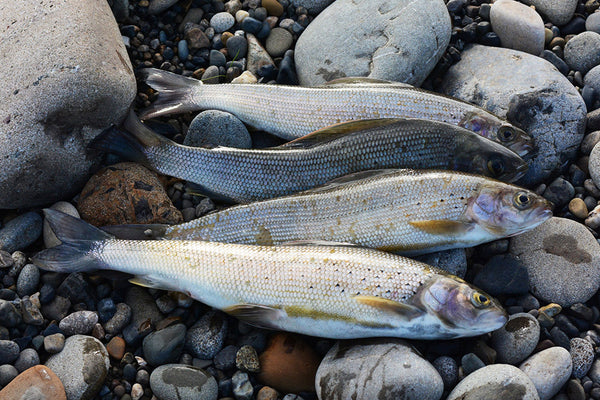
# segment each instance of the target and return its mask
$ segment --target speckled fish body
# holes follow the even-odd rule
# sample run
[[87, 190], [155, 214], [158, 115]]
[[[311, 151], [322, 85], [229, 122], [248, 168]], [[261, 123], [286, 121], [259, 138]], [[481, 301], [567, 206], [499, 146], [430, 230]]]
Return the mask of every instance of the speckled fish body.
[[532, 140], [525, 132], [480, 107], [449, 97], [430, 92], [402, 83], [380, 81], [364, 78], [344, 78], [319, 87], [309, 87], [253, 84], [203, 84], [198, 80], [155, 69], [142, 70], [142, 75], [148, 84], [159, 92], [158, 100], [142, 115], [147, 118], [179, 112], [214, 109], [230, 112], [249, 125], [289, 140], [300, 137], [327, 126], [349, 120], [383, 118], [419, 118], [444, 122], [463, 127], [507, 146], [521, 156], [527, 155], [533, 148]]
[[511, 181], [523, 175], [527, 168], [526, 163], [513, 152], [498, 144], [457, 126], [433, 121], [400, 119], [363, 120], [332, 126], [277, 148], [263, 149], [243, 149], [220, 147], [211, 149], [183, 146], [157, 135], [140, 122], [134, 114], [130, 114], [124, 125], [129, 133], [109, 130], [94, 140], [89, 146], [119, 154], [135, 161], [139, 161], [161, 173], [184, 179], [195, 184], [195, 190], [215, 199], [236, 203], [243, 203], [291, 194], [323, 184], [336, 177], [364, 170], [380, 168], [451, 169], [491, 176]]
[[184, 224], [154, 229], [156, 236], [168, 239], [203, 240], [236, 243], [271, 245], [297, 241], [314, 240], [349, 243], [406, 254], [421, 254], [445, 249], [471, 246], [524, 232], [535, 227], [551, 216], [550, 205], [544, 198], [520, 187], [479, 176], [447, 171], [380, 170], [360, 173], [339, 179], [328, 185], [295, 195], [233, 207], [201, 217]]
[[133, 282], [152, 287], [184, 292], [197, 300], [259, 326], [330, 338], [352, 338], [382, 336], [428, 339], [477, 335], [497, 329], [506, 322], [506, 314], [495, 300], [463, 281], [431, 266], [406, 258], [370, 249], [344, 246], [255, 246], [194, 241], [130, 241], [113, 239], [105, 233], [77, 219], [55, 211], [46, 214], [49, 222], [63, 244], [39, 253], [34, 257], [34, 263], [45, 269], [64, 272], [84, 271], [92, 269], [112, 269], [135, 275]]

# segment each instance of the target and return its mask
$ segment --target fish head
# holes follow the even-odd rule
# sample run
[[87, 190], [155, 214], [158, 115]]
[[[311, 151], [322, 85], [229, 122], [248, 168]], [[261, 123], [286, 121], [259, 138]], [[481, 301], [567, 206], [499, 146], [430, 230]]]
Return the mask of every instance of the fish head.
[[439, 329], [445, 330], [448, 337], [473, 336], [493, 331], [502, 327], [506, 322], [508, 317], [506, 312], [498, 301], [486, 293], [457, 277], [443, 274], [436, 274], [419, 289], [416, 295], [420, 307], [427, 310], [428, 314], [434, 316], [440, 323]]
[[534, 141], [526, 132], [505, 121], [486, 112], [475, 112], [467, 114], [459, 123], [459, 125], [472, 131], [482, 136], [495, 141], [503, 145], [522, 157], [532, 157], [535, 151]]
[[515, 181], [524, 175], [528, 168], [527, 163], [518, 155], [509, 149], [494, 141], [475, 134], [467, 130], [460, 129], [460, 133], [456, 136], [454, 160], [454, 170], [488, 176], [500, 180], [508, 182]]
[[500, 182], [492, 182], [481, 186], [476, 194], [469, 199], [465, 215], [468, 219], [496, 237], [506, 237], [516, 235], [532, 229], [548, 219], [552, 216], [552, 204], [542, 197], [526, 189]]

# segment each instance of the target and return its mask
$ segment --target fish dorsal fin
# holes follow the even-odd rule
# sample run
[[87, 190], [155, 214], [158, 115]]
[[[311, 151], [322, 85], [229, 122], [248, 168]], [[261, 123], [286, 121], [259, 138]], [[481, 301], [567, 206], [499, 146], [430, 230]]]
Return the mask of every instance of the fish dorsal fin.
[[335, 140], [339, 138], [374, 128], [384, 128], [391, 125], [399, 123], [407, 120], [400, 118], [381, 118], [377, 119], [370, 119], [350, 121], [332, 125], [318, 130], [296, 139], [277, 147], [271, 149], [277, 149], [286, 150], [298, 148], [308, 148]]
[[422, 315], [424, 311], [414, 306], [402, 303], [396, 301], [375, 296], [366, 296], [360, 295], [353, 298], [361, 304], [367, 305], [384, 311], [389, 311], [399, 315], [409, 320]]
[[139, 275], [129, 279], [129, 282], [133, 284], [148, 288], [175, 291], [181, 291], [181, 289], [175, 285], [173, 281], [169, 281], [148, 275], [142, 276]]
[[237, 304], [226, 308], [223, 311], [237, 318], [257, 327], [269, 329], [277, 329], [278, 327], [277, 321], [287, 317], [287, 314], [283, 310], [263, 305], [253, 304]]
[[334, 88], [352, 86], [377, 86], [381, 85], [388, 86], [403, 88], [414, 88], [414, 86], [405, 83], [386, 80], [382, 80], [373, 78], [365, 77], [345, 77], [341, 78], [335, 79], [318, 86], [318, 87], [323, 88]]
[[418, 229], [430, 234], [443, 235], [450, 235], [464, 233], [469, 231], [474, 227], [471, 223], [463, 221], [445, 220], [422, 220], [420, 221], [409, 221], [410, 225]]
[[412, 173], [414, 170], [406, 169], [382, 169], [378, 170], [371, 170], [361, 171], [345, 175], [334, 179], [320, 186], [301, 192], [303, 194], [320, 193], [355, 183], [355, 182], [370, 178], [405, 173]]
[[360, 247], [357, 245], [352, 243], [344, 242], [336, 242], [321, 240], [298, 240], [294, 241], [285, 242], [280, 245], [285, 246], [334, 246], [355, 247]]

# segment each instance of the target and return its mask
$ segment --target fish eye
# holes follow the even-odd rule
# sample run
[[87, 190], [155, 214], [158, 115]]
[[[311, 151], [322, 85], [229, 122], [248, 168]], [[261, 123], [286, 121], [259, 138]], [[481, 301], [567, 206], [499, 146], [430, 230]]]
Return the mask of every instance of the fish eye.
[[488, 297], [481, 293], [477, 292], [473, 292], [472, 296], [471, 297], [471, 301], [474, 306], [478, 308], [482, 308], [486, 307], [490, 305], [491, 301]]
[[504, 125], [499, 128], [498, 133], [498, 138], [503, 142], [508, 142], [514, 140], [515, 135], [515, 131], [512, 127], [505, 125]]
[[517, 192], [514, 197], [513, 204], [519, 209], [523, 209], [528, 208], [531, 202], [531, 197], [528, 193], [524, 192]]
[[498, 158], [494, 158], [490, 160], [489, 160], [487, 164], [488, 169], [493, 176], [498, 176], [505, 172], [505, 166], [503, 160], [502, 160]]

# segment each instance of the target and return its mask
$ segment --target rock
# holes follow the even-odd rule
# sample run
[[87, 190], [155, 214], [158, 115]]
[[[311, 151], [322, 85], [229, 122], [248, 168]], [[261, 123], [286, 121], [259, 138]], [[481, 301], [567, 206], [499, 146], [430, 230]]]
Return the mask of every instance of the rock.
[[577, 198], [573, 198], [569, 203], [568, 207], [570, 212], [575, 216], [578, 218], [583, 219], [587, 218], [589, 212], [585, 203], [583, 199]]
[[66, 400], [67, 398], [63, 384], [54, 372], [48, 367], [42, 365], [38, 365], [30, 368], [20, 374], [5, 387], [0, 392], [0, 398], [4, 399], [19, 400]]
[[245, 345], [240, 348], [236, 354], [235, 363], [236, 367], [240, 370], [244, 372], [249, 372], [256, 373], [260, 371], [260, 365], [258, 355], [256, 351], [253, 347], [248, 345]]
[[22, 350], [17, 358], [14, 363], [15, 368], [20, 372], [22, 372], [36, 365], [40, 364], [40, 359], [38, 354], [36, 350], [31, 348], [27, 348]]
[[547, 18], [555, 25], [561, 26], [567, 24], [572, 18], [576, 9], [578, 1], [576, 0], [520, 0], [526, 4], [535, 6], [535, 10]]
[[247, 70], [256, 76], [260, 69], [266, 66], [276, 66], [273, 60], [268, 53], [262, 46], [256, 37], [252, 33], [247, 33], [246, 38], [248, 43], [247, 64]]
[[55, 333], [44, 337], [44, 349], [50, 354], [54, 354], [58, 353], [63, 350], [65, 341], [65, 336], [61, 333]]
[[214, 65], [220, 67], [225, 67], [227, 60], [225, 55], [221, 52], [217, 50], [212, 50], [209, 54], [209, 61], [211, 65]]
[[22, 318], [20, 313], [12, 302], [5, 300], [0, 300], [0, 325], [6, 327], [11, 328], [16, 326], [22, 322]]
[[530, 357], [522, 363], [519, 367], [531, 380], [537, 389], [540, 400], [548, 400], [560, 390], [571, 376], [572, 366], [571, 356], [567, 350], [559, 346], [555, 346], [535, 354]]
[[154, 395], [162, 400], [204, 399], [209, 400], [216, 400], [218, 395], [218, 387], [216, 379], [202, 369], [191, 366], [180, 364], [168, 364], [155, 368], [150, 375], [150, 386]]
[[497, 358], [499, 362], [504, 363], [515, 364], [521, 362], [533, 352], [539, 340], [540, 332], [540, 327], [539, 323], [535, 317], [528, 313], [518, 313], [510, 316], [508, 322], [501, 328], [493, 332], [492, 337], [492, 344], [497, 353]]
[[187, 331], [185, 339], [185, 348], [189, 351], [192, 356], [205, 360], [211, 359], [222, 349], [225, 338], [227, 334], [227, 321], [222, 313], [212, 311], [207, 313]]
[[588, 375], [593, 382], [596, 383], [600, 383], [600, 359], [596, 359], [593, 363], [589, 371], [588, 370]]
[[514, 366], [505, 364], [493, 364], [480, 369], [472, 373], [463, 379], [451, 392], [446, 400], [455, 400], [500, 399], [539, 400], [535, 386], [526, 374]]
[[109, 334], [115, 334], [119, 332], [130, 322], [132, 314], [131, 308], [127, 304], [123, 303], [119, 303], [116, 307], [116, 311], [114, 315], [103, 325], [105, 331]]
[[448, 10], [442, 0], [423, 0], [417, 4], [409, 0], [400, 0], [392, 3], [382, 0], [373, 0], [356, 2], [351, 0], [338, 0], [318, 15], [310, 24], [298, 39], [295, 49], [295, 60], [299, 81], [304, 86], [318, 85], [334, 79], [346, 76], [367, 76], [372, 78], [403, 82], [419, 86], [433, 69], [442, 56], [450, 40], [451, 26]]
[[[582, 98], [570, 82], [548, 62], [540, 58], [519, 51], [476, 45], [465, 48], [461, 55], [461, 60], [450, 68], [442, 83], [443, 93], [478, 105], [501, 117], [505, 117], [522, 128], [534, 138], [538, 151], [537, 155], [529, 162], [529, 171], [519, 182], [526, 186], [533, 186], [546, 179], [553, 173], [558, 171], [566, 161], [574, 158], [584, 134], [586, 109]], [[486, 71], [485, 75], [479, 72]]]
[[306, 8], [309, 13], [313, 15], [319, 14], [322, 11], [335, 0], [291, 0], [291, 4], [295, 7], [302, 7]]
[[64, 385], [68, 400], [87, 400], [95, 398], [106, 378], [109, 366], [109, 356], [103, 344], [98, 340], [90, 336], [79, 335], [75, 335], [66, 339], [64, 348], [60, 353], [53, 355], [47, 360], [45, 364], [48, 368], [52, 369]]
[[269, 15], [280, 17], [284, 12], [284, 7], [276, 0], [262, 0], [261, 2], [262, 6], [266, 9]]
[[434, 367], [428, 362], [419, 356], [406, 342], [396, 339], [363, 339], [359, 341], [350, 341], [338, 342], [331, 348], [319, 366], [316, 377], [315, 384], [317, 395], [321, 400], [358, 398], [363, 399], [391, 399], [395, 398], [416, 399], [432, 399], [437, 400], [441, 398], [444, 386], [441, 378]]
[[485, 363], [474, 353], [466, 353], [461, 359], [461, 364], [464, 374], [468, 375], [477, 370], [485, 367]]
[[226, 44], [228, 52], [232, 59], [237, 60], [244, 58], [247, 55], [248, 45], [247, 41], [245, 37], [241, 35], [236, 35], [228, 39]]
[[125, 304], [129, 306], [131, 311], [131, 318], [130, 320], [131, 324], [137, 328], [146, 323], [153, 325], [155, 325], [164, 318], [158, 309], [154, 300], [145, 289], [133, 285], [126, 294]]
[[458, 380], [458, 376], [459, 372], [458, 365], [455, 360], [451, 357], [447, 356], [442, 356], [435, 359], [432, 364], [436, 369], [440, 375], [443, 381], [445, 389], [453, 388]]
[[225, 12], [220, 12], [215, 14], [210, 20], [210, 24], [214, 29], [216, 33], [220, 33], [226, 31], [232, 27], [235, 23], [235, 19], [231, 13]]
[[71, 306], [71, 302], [67, 298], [60, 296], [56, 296], [51, 302], [42, 306], [42, 312], [43, 316], [49, 320], [62, 320], [68, 313], [68, 311]]
[[226, 112], [215, 110], [208, 110], [200, 113], [192, 120], [185, 138], [183, 144], [187, 146], [201, 147], [210, 145], [240, 148], [252, 148], [252, 143], [250, 135], [246, 127], [238, 118], [231, 114]]
[[125, 354], [126, 344], [123, 338], [116, 336], [110, 340], [106, 346], [107, 351], [111, 357], [117, 360], [121, 360]]
[[0, 340], [0, 365], [13, 363], [18, 357], [20, 352], [19, 347], [14, 341], [10, 340]]
[[146, 359], [150, 365], [157, 366], [176, 361], [180, 357], [184, 344], [186, 332], [186, 328], [184, 324], [177, 324], [151, 333], [143, 339], [143, 352]]
[[175, 208], [171, 202], [156, 174], [142, 166], [134, 163], [120, 163], [102, 169], [89, 180], [82, 191], [78, 205], [78, 209], [83, 219], [95, 226], [142, 223], [146, 224], [157, 223], [177, 224], [184, 221], [180, 211]]
[[588, 165], [589, 172], [592, 179], [595, 185], [598, 186], [600, 185], [600, 145], [596, 144], [592, 150], [590, 154]]
[[[42, 232], [42, 219], [38, 213], [34, 212], [29, 212], [20, 215], [9, 221], [0, 229], [0, 250], [12, 253], [18, 250], [24, 249], [36, 241], [40, 236]], [[0, 180], [0, 189], [4, 183], [4, 174], [2, 180]], [[3, 195], [3, 199], [0, 199], [0, 209], [1, 203], [8, 197]], [[3, 143], [2, 138], [2, 132], [0, 132], [0, 143]], [[11, 189], [11, 192], [18, 188], [16, 187]], [[3, 152], [0, 145], [0, 154]], [[4, 173], [9, 171], [3, 170]], [[0, 163], [1, 168], [2, 163]]]
[[292, 46], [293, 42], [293, 37], [291, 33], [287, 30], [282, 28], [277, 27], [272, 29], [269, 35], [266, 40], [266, 51], [273, 57], [278, 57], [283, 56], [286, 51]]
[[544, 50], [545, 34], [543, 20], [535, 10], [516, 1], [510, 0], [499, 0], [492, 4], [490, 12], [490, 20], [493, 30], [498, 36], [502, 43], [502, 47], [523, 51], [538, 56]]
[[21, 298], [26, 295], [31, 295], [36, 292], [39, 284], [40, 274], [38, 267], [32, 264], [26, 264], [21, 271], [17, 280], [17, 292]]
[[575, 378], [581, 378], [585, 376], [590, 369], [594, 360], [594, 349], [591, 343], [584, 339], [580, 338], [572, 338], [570, 341], [570, 353], [572, 361], [572, 376]]
[[240, 371], [236, 371], [233, 375], [231, 380], [232, 382], [233, 394], [237, 400], [252, 400], [253, 391], [253, 387], [248, 374]]
[[529, 291], [528, 276], [527, 268], [517, 259], [509, 255], [497, 255], [492, 257], [476, 275], [473, 281], [474, 285], [494, 296], [503, 295], [512, 295], [525, 294]]
[[416, 259], [427, 264], [443, 269], [453, 275], [464, 278], [467, 270], [467, 262], [465, 249], [462, 248], [458, 249], [453, 249], [436, 252], [414, 257]]
[[303, 391], [314, 391], [315, 381], [315, 376], [319, 363], [320, 359], [311, 347], [299, 336], [289, 333], [275, 333], [270, 339], [268, 346], [259, 358], [261, 370], [258, 376], [259, 381], [280, 391], [286, 393], [290, 392], [297, 393]]
[[[0, 387], [3, 387], [9, 384], [13, 379], [17, 377], [19, 373], [15, 367], [9, 364], [2, 364], [4, 365], [0, 365]], [[1, 395], [2, 391], [0, 391]]]
[[59, 3], [28, 0], [0, 6], [0, 54], [4, 55], [0, 68], [0, 117], [2, 128], [0, 132], [0, 194], [0, 209], [34, 207], [74, 196], [88, 179], [90, 169], [100, 161], [89, 155], [85, 148], [95, 136], [112, 124], [118, 124], [125, 115], [136, 94], [136, 82], [123, 40], [108, 3], [103, 0], [84, 1], [66, 0]]
[[575, 194], [575, 190], [572, 184], [568, 181], [560, 177], [558, 177], [548, 185], [546, 189], [543, 194], [545, 198], [554, 204], [555, 209], [560, 209], [565, 205], [573, 198]]
[[190, 23], [194, 24], [198, 24], [201, 22], [202, 18], [204, 15], [204, 11], [200, 8], [190, 8], [179, 25], [178, 30], [180, 32], [184, 32], [186, 24]]
[[176, 3], [177, 3], [177, 0], [149, 0], [148, 12], [151, 14], [159, 14], [166, 10]]
[[258, 392], [256, 398], [258, 400], [276, 400], [280, 397], [279, 396], [278, 392], [274, 389], [267, 386], [263, 386]]
[[206, 35], [204, 31], [199, 27], [193, 27], [185, 31], [185, 37], [188, 44], [189, 49], [194, 50], [205, 48], [210, 48], [211, 44], [210, 39]]
[[564, 49], [564, 58], [567, 63], [573, 70], [578, 71], [585, 75], [590, 70], [594, 67], [600, 64], [600, 34], [595, 32], [587, 31], [577, 35], [568, 41]]
[[586, 20], [585, 25], [587, 31], [591, 31], [600, 34], [600, 14], [599, 12], [595, 12], [588, 16]]
[[549, 303], [557, 303], [564, 307], [577, 303], [583, 303], [590, 299], [598, 289], [600, 285], [600, 248], [594, 237], [581, 223], [567, 219], [554, 217], [524, 235], [511, 238], [509, 252], [521, 260], [527, 269], [529, 277], [529, 285], [532, 293], [537, 297]]
[[95, 324], [98, 322], [98, 316], [97, 312], [84, 310], [85, 311], [77, 311], [68, 315], [59, 322], [59, 327], [66, 336], [77, 335], [84, 335], [90, 333]]
[[231, 81], [231, 83], [236, 84], [242, 83], [249, 84], [253, 84], [257, 83], [257, 78], [249, 71], [243, 71], [241, 75], [235, 78]]

